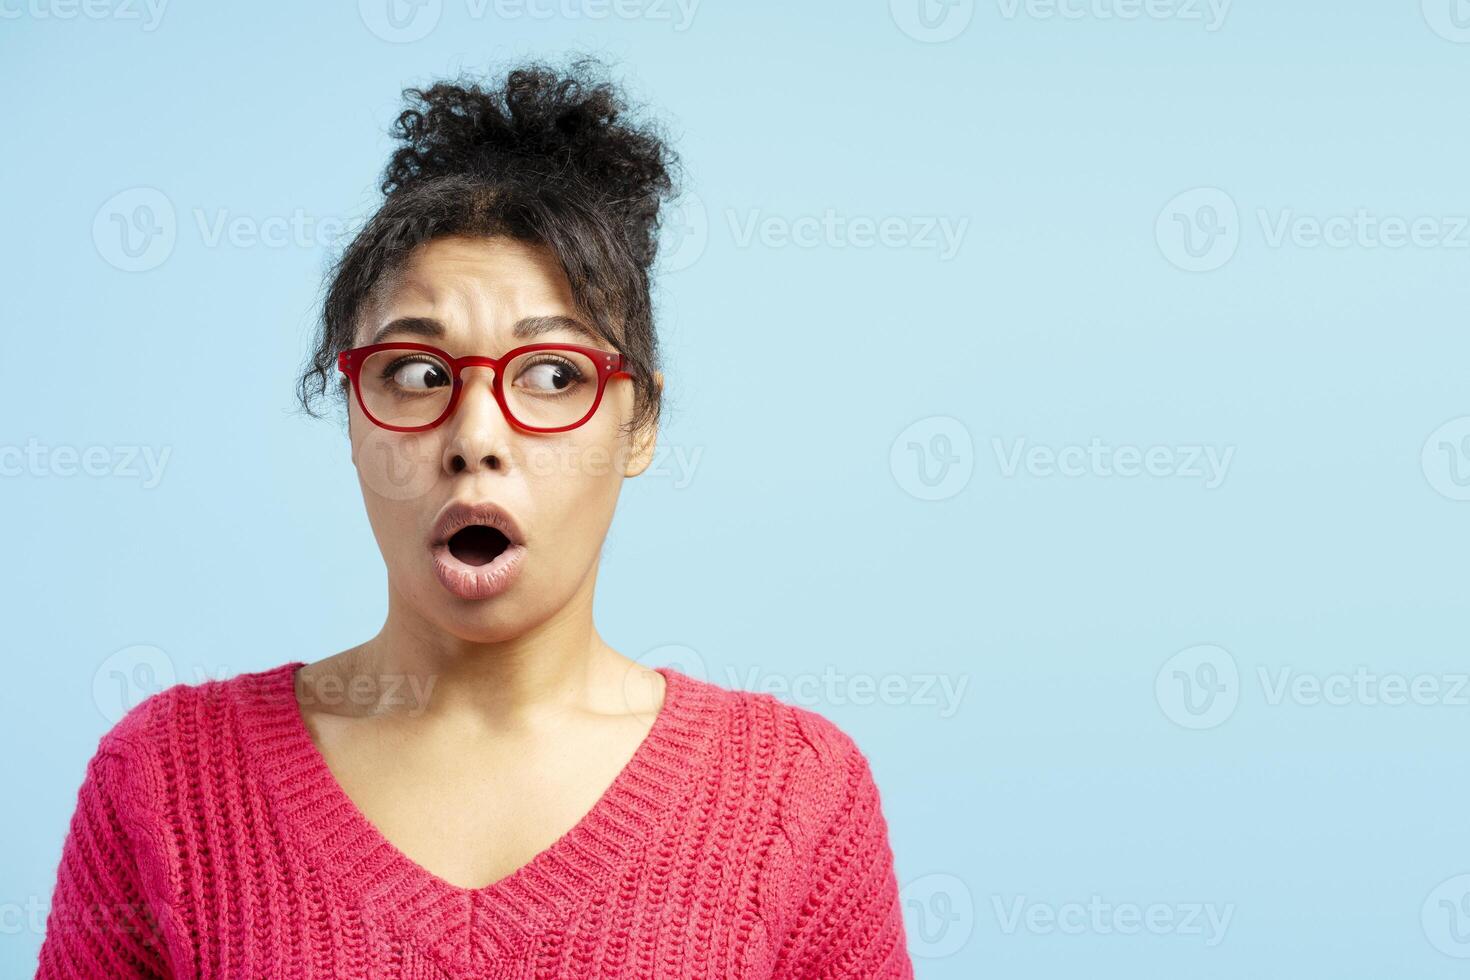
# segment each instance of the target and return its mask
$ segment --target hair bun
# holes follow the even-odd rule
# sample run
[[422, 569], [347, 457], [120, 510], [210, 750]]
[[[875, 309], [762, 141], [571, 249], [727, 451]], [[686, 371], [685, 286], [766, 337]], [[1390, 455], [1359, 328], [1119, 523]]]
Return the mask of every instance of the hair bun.
[[492, 183], [511, 182], [553, 186], [562, 193], [585, 196], [591, 204], [614, 211], [626, 225], [631, 245], [645, 265], [652, 261], [659, 204], [673, 189], [674, 156], [653, 125], [627, 121], [628, 108], [616, 88], [602, 77], [601, 64], [583, 57], [562, 72], [540, 64], [518, 67], [507, 74], [503, 87], [487, 91], [474, 81], [440, 82], [425, 89], [409, 87], [403, 94], [409, 106], [395, 120], [391, 134], [403, 144], [390, 158], [381, 185], [388, 196], [439, 177], [457, 177]]

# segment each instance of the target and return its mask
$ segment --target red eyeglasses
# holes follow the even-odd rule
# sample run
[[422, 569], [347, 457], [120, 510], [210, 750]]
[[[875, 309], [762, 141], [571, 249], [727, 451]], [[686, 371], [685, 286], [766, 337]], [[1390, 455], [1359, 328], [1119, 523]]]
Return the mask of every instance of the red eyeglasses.
[[479, 356], [454, 357], [435, 347], [415, 342], [377, 343], [340, 352], [337, 365], [350, 381], [363, 413], [377, 426], [398, 432], [424, 431], [439, 425], [455, 411], [464, 388], [462, 370], [479, 365], [493, 369], [491, 389], [505, 417], [522, 430], [541, 433], [558, 432], [576, 428], [592, 417], [601, 401], [608, 379], [619, 374], [630, 377], [621, 354], [578, 345], [542, 343], [514, 348], [498, 358]]

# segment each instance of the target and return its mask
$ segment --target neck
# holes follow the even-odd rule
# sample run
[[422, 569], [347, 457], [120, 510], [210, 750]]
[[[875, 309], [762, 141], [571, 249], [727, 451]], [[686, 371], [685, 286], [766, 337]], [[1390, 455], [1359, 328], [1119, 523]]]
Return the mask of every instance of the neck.
[[425, 716], [472, 718], [489, 727], [516, 726], [541, 713], [572, 708], [614, 713], [629, 711], [628, 678], [641, 668], [609, 647], [595, 629], [592, 612], [596, 562], [570, 600], [545, 621], [503, 640], [473, 640], [447, 631], [423, 617], [389, 582], [389, 613], [379, 633], [361, 645], [336, 656], [327, 671], [344, 683], [355, 681], [374, 694], [353, 700], [352, 713], [376, 714], [404, 710]]

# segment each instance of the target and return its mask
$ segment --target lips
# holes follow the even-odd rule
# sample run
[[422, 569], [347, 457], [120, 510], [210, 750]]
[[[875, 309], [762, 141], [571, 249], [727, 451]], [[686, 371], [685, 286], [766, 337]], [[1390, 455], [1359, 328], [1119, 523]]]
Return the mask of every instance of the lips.
[[435, 523], [430, 546], [435, 572], [441, 584], [452, 594], [465, 599], [484, 599], [504, 592], [514, 580], [526, 553], [525, 543], [517, 524], [508, 512], [493, 503], [456, 502], [447, 507]]

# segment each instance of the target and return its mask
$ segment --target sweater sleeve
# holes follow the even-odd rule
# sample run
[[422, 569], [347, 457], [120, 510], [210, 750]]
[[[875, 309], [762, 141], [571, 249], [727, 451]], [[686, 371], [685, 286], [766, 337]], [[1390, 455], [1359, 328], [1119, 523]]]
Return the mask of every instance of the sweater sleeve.
[[156, 978], [167, 977], [155, 906], [144, 892], [140, 862], [146, 842], [132, 811], [141, 805], [136, 769], [124, 744], [105, 738], [87, 767], [63, 847], [39, 958], [38, 980], [79, 977]]
[[914, 971], [907, 947], [895, 866], [880, 798], [868, 761], [846, 735], [836, 733], [837, 744], [845, 748], [828, 778], [837, 784], [836, 807], [813, 852], [809, 890], [799, 908], [776, 975], [785, 980], [911, 980]]

